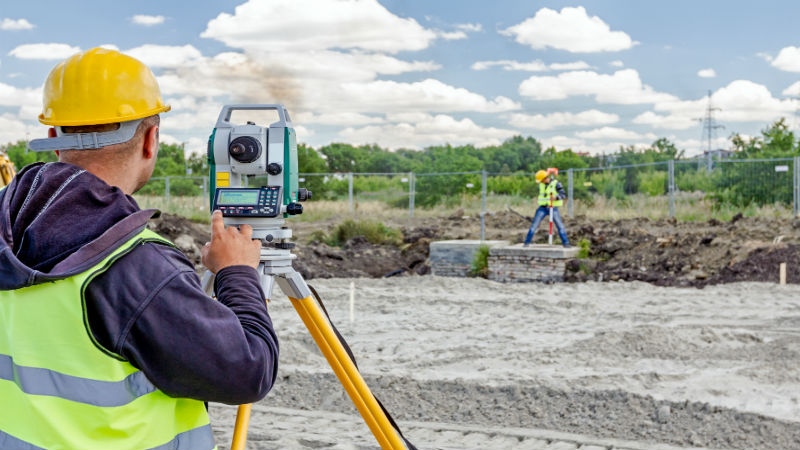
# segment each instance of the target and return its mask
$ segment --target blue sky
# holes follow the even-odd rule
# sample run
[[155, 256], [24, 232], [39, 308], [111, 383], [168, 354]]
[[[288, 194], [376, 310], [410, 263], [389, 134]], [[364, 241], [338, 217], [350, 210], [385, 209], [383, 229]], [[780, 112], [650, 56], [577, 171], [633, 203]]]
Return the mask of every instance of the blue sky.
[[143, 2], [82, 2], [81, 8], [59, 8], [55, 2], [3, 2], [0, 12], [0, 143], [44, 135], [46, 128], [34, 120], [41, 107], [41, 86], [51, 67], [71, 53], [105, 44], [129, 53], [151, 66], [173, 111], [163, 115], [162, 137], [166, 142], [184, 142], [191, 151], [201, 152], [221, 105], [228, 102], [283, 102], [291, 109], [299, 139], [317, 147], [331, 142], [374, 143], [391, 148], [421, 148], [442, 143], [492, 145], [516, 134], [535, 136], [547, 145], [595, 153], [610, 152], [622, 145], [643, 146], [666, 136], [693, 155], [703, 149], [701, 118], [710, 89], [719, 122], [724, 125], [713, 145], [724, 148], [731, 133], [755, 135], [770, 122], [784, 116], [796, 128], [800, 91], [800, 39], [795, 27], [800, 5], [795, 2], [695, 1], [645, 2], [620, 1], [544, 2], [518, 1], [284, 0]]

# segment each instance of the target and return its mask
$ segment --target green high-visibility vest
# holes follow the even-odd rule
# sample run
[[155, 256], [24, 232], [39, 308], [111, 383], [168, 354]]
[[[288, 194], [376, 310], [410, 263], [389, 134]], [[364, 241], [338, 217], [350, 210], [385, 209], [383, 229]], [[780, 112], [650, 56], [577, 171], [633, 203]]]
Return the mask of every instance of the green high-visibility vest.
[[204, 402], [183, 398], [171, 398], [155, 387], [142, 372], [121, 357], [95, 342], [86, 316], [84, 295], [88, 284], [121, 257], [146, 242], [170, 243], [153, 232], [145, 229], [113, 252], [89, 270], [69, 278], [9, 291], [0, 291], [0, 449], [210, 449], [216, 447]]
[[558, 194], [556, 190], [556, 186], [557, 182], [554, 180], [547, 184], [543, 183], [539, 183], [539, 188], [538, 205], [550, 206], [550, 200], [551, 194], [554, 197], [553, 204], [554, 207], [559, 207], [563, 205], [563, 200], [558, 198]]

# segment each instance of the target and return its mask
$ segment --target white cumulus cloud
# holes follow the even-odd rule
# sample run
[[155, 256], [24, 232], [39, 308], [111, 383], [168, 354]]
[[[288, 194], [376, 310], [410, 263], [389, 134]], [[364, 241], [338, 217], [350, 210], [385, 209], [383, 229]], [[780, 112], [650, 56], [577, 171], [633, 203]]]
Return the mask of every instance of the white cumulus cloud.
[[517, 42], [538, 50], [549, 47], [576, 53], [614, 52], [631, 48], [634, 44], [629, 35], [621, 31], [612, 31], [609, 26], [603, 20], [596, 16], [589, 16], [584, 7], [565, 7], [560, 12], [547, 8], [540, 9], [533, 17], [500, 32], [501, 34], [514, 37]]
[[138, 59], [150, 67], [178, 67], [183, 66], [194, 60], [199, 60], [202, 56], [201, 52], [192, 45], [176, 46], [146, 44], [135, 48], [127, 50], [124, 53]]
[[800, 72], [800, 47], [789, 46], [781, 49], [776, 58], [770, 62], [772, 66], [784, 71], [795, 72]]
[[604, 127], [582, 132], [577, 132], [576, 136], [586, 139], [620, 140], [624, 141], [633, 140], [641, 140], [645, 139], [650, 140], [658, 139], [656, 135], [652, 133], [647, 133], [643, 134], [621, 128], [605, 126]]
[[234, 14], [222, 13], [210, 21], [202, 37], [217, 39], [234, 48], [260, 49], [275, 52], [309, 51], [335, 48], [385, 52], [390, 53], [427, 48], [437, 35], [435, 31], [424, 28], [415, 19], [397, 17], [375, 0], [355, 0], [332, 2], [328, 0], [250, 0], [235, 8]]
[[788, 96], [800, 96], [800, 81], [797, 81], [782, 91], [782, 94]]
[[458, 31], [447, 32], [443, 31], [438, 31], [437, 34], [440, 37], [445, 40], [460, 40], [465, 39], [468, 37], [465, 31], [458, 30]]
[[24, 18], [18, 19], [3, 18], [0, 22], [0, 30], [11, 31], [26, 30], [33, 29], [35, 26], [25, 19]]
[[386, 121], [383, 118], [354, 112], [345, 112], [333, 113], [315, 114], [312, 112], [301, 112], [293, 116], [294, 120], [299, 123], [327, 125], [342, 126], [356, 126], [382, 123]]
[[[711, 100], [714, 107], [719, 109], [715, 115], [716, 119], [723, 122], [768, 122], [794, 114], [795, 106], [791, 99], [782, 100], [775, 98], [765, 86], [748, 80], [736, 80], [712, 93]], [[701, 118], [704, 116], [708, 103], [707, 97], [702, 97], [695, 100], [658, 102], [654, 106], [655, 111], [667, 112], [669, 120], [683, 121]]]
[[467, 32], [479, 32], [483, 30], [483, 26], [479, 23], [465, 23], [463, 24], [457, 24], [456, 27], [458, 29]]
[[59, 60], [64, 59], [80, 51], [79, 47], [61, 43], [38, 43], [34, 44], [23, 44], [16, 47], [9, 52], [9, 55], [22, 59], [45, 60]]
[[520, 128], [542, 130], [550, 130], [555, 128], [564, 127], [594, 126], [611, 124], [619, 122], [619, 116], [616, 114], [607, 113], [593, 109], [577, 113], [565, 112], [557, 112], [546, 114], [534, 114], [512, 113], [508, 124]]
[[649, 125], [655, 128], [666, 129], [671, 129], [682, 130], [698, 126], [698, 121], [693, 118], [684, 116], [670, 115], [660, 115], [651, 111], [647, 111], [636, 116], [632, 121], [632, 123], [637, 124]]
[[708, 68], [706, 69], [702, 69], [697, 72], [697, 75], [702, 78], [712, 78], [716, 77], [716, 73], [713, 68]]
[[406, 148], [414, 148], [419, 149], [427, 146], [448, 143], [454, 145], [472, 144], [478, 146], [498, 145], [518, 133], [516, 131], [491, 127], [481, 127], [468, 118], [459, 120], [448, 115], [426, 115], [417, 118], [415, 122], [408, 122], [366, 126], [359, 128], [348, 127], [340, 132], [339, 136], [349, 142], [356, 144], [378, 143], [391, 149]]
[[13, 107], [19, 107], [18, 117], [23, 119], [32, 120], [36, 118], [41, 111], [42, 107], [42, 94], [40, 89], [30, 88], [20, 88], [0, 82], [0, 106]]
[[679, 100], [672, 95], [655, 91], [652, 87], [643, 84], [637, 71], [633, 69], [623, 69], [611, 75], [601, 74], [591, 71], [575, 71], [563, 73], [556, 76], [533, 76], [522, 82], [519, 87], [519, 94], [537, 100], [561, 100], [571, 96], [584, 95], [594, 96], [599, 103], [624, 104], [640, 104], [673, 101]]
[[25, 139], [27, 134], [31, 138], [46, 136], [46, 129], [42, 126], [24, 122], [10, 114], [0, 114], [0, 145], [8, 143], [14, 143], [20, 140]]
[[485, 70], [494, 67], [500, 67], [504, 70], [511, 71], [521, 71], [536, 72], [570, 70], [578, 70], [590, 68], [589, 64], [583, 61], [579, 61], [564, 63], [556, 63], [546, 64], [542, 61], [537, 59], [529, 62], [523, 62], [512, 60], [477, 61], [470, 67], [476, 71]]
[[147, 26], [153, 26], [158, 25], [164, 23], [166, 18], [162, 15], [135, 15], [131, 18], [131, 22], [138, 25]]
[[624, 67], [624, 62], [620, 60], [615, 60], [610, 62], [609, 61], [609, 65], [613, 67], [617, 67], [619, 68]]

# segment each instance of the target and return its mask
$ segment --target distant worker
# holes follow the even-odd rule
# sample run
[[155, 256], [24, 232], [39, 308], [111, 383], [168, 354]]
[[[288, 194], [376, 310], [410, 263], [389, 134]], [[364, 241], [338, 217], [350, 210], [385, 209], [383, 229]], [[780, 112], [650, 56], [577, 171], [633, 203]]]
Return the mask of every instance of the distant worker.
[[567, 196], [561, 183], [553, 176], [557, 174], [557, 169], [550, 169], [546, 170], [540, 170], [536, 173], [535, 178], [539, 186], [538, 207], [524, 242], [524, 246], [529, 246], [538, 227], [543, 218], [550, 214], [552, 200], [552, 218], [564, 247], [570, 246], [565, 227], [558, 209], [563, 203]]
[[172, 244], [146, 227], [156, 210], [141, 210], [131, 195], [143, 187], [152, 175], [159, 147], [159, 114], [168, 111], [152, 71], [139, 61], [116, 51], [96, 48], [75, 55], [56, 65], [44, 83], [43, 110], [39, 122], [50, 126], [49, 138], [30, 141], [32, 150], [56, 150], [59, 162], [28, 164], [0, 194], [0, 449], [211, 449], [216, 447], [205, 401], [243, 405], [263, 398], [277, 379], [278, 344], [256, 269], [261, 249], [249, 226], [226, 229], [220, 213], [213, 214], [211, 242], [202, 248], [203, 264], [216, 274], [216, 301], [205, 295], [193, 264]]

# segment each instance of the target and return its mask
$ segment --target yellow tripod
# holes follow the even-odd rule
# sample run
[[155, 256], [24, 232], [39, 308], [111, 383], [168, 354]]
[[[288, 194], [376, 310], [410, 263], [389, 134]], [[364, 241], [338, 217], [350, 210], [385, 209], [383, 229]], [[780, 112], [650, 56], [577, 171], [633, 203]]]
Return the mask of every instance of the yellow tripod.
[[[265, 294], [270, 297], [276, 280], [279, 287], [288, 297], [337, 377], [379, 444], [382, 450], [409, 450], [404, 440], [370, 390], [344, 346], [336, 334], [330, 321], [302, 276], [292, 268], [291, 261], [296, 257], [288, 250], [262, 246], [261, 262], [258, 268]], [[231, 450], [244, 450], [245, 446], [251, 408], [251, 404], [239, 405], [233, 436]], [[213, 290], [213, 278], [207, 272], [204, 282], [207, 291]]]

